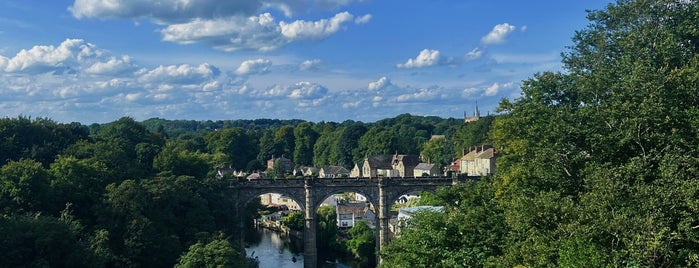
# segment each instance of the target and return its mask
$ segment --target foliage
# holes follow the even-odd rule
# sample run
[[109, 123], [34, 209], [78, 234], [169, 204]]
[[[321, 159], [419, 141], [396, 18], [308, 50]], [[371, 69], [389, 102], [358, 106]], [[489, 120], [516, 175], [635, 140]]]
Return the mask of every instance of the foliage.
[[289, 228], [293, 230], [300, 231], [304, 230], [305, 221], [304, 217], [301, 213], [295, 212], [289, 214], [282, 219], [282, 223]]
[[0, 259], [2, 259], [2, 266], [9, 267], [96, 267], [104, 265], [100, 260], [90, 249], [79, 224], [66, 218], [61, 219], [49, 216], [43, 216], [39, 214], [21, 214], [23, 215], [0, 216], [0, 236], [3, 240], [0, 244]]
[[470, 182], [456, 187], [442, 188], [434, 195], [435, 205], [445, 206], [445, 212], [427, 211], [420, 211], [409, 220], [406, 227], [401, 228], [400, 234], [381, 250], [380, 255], [383, 261], [380, 267], [479, 267], [495, 264], [494, 258], [502, 253], [502, 244], [507, 228], [502, 210], [494, 196], [494, 188], [491, 181], [486, 180], [479, 182]]
[[179, 262], [174, 267], [190, 268], [201, 267], [227, 267], [231, 268], [238, 267], [255, 267], [253, 262], [252, 264], [240, 250], [235, 248], [226, 238], [216, 238], [206, 243], [200, 241], [190, 246], [188, 250], [179, 258]]
[[317, 226], [316, 230], [317, 250], [320, 262], [324, 258], [331, 258], [331, 256], [337, 256], [345, 251], [341, 244], [337, 242], [338, 237], [337, 216], [334, 206], [321, 206], [317, 212], [316, 224]]
[[354, 258], [362, 264], [369, 267], [374, 266], [375, 258], [376, 236], [374, 232], [365, 221], [358, 221], [349, 231], [350, 239], [346, 240], [345, 243], [346, 247], [350, 250]]

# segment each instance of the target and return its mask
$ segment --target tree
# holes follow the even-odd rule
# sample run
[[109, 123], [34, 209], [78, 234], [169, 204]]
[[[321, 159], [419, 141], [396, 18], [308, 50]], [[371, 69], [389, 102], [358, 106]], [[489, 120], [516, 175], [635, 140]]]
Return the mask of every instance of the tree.
[[400, 234], [381, 250], [380, 255], [383, 261], [380, 267], [472, 267], [495, 266], [499, 263], [496, 258], [502, 254], [503, 244], [507, 228], [503, 212], [499, 207], [498, 201], [494, 198], [495, 188], [490, 180], [485, 180], [478, 182], [471, 182], [454, 187], [443, 187], [433, 197], [433, 204], [444, 206], [444, 212], [426, 210], [419, 212], [408, 220], [405, 227], [401, 228]]
[[38, 213], [7, 216], [0, 216], [0, 237], [4, 238], [0, 246], [0, 259], [2, 259], [2, 266], [11, 267], [98, 267], [104, 265], [90, 249], [79, 224], [65, 217], [59, 218], [45, 216]]
[[[212, 132], [205, 137], [209, 151], [213, 153], [222, 153], [226, 155], [230, 161], [226, 166], [232, 166], [238, 169], [244, 169], [248, 162], [255, 158], [257, 147], [252, 143], [252, 139], [246, 134], [242, 128], [237, 127], [235, 128], [230, 128]], [[218, 168], [225, 167], [223, 166], [219, 166]]]
[[274, 137], [274, 142], [275, 146], [278, 150], [278, 155], [284, 155], [288, 157], [292, 157], [296, 146], [295, 143], [294, 128], [291, 126], [283, 126], [276, 131]]
[[298, 213], [294, 212], [289, 214], [282, 219], [282, 223], [289, 228], [293, 230], [300, 231], [302, 231], [304, 227], [305, 221], [304, 216], [300, 213]]
[[346, 240], [346, 246], [352, 253], [355, 259], [359, 261], [365, 266], [374, 266], [375, 260], [376, 234], [368, 225], [365, 221], [358, 221], [349, 231], [350, 239]]
[[50, 183], [49, 174], [40, 163], [33, 160], [24, 159], [17, 161], [11, 161], [0, 168], [0, 207], [6, 214], [27, 213], [45, 211], [51, 212], [50, 193]]
[[335, 209], [333, 206], [322, 206], [317, 210], [316, 229], [317, 249], [319, 258], [327, 258], [332, 259], [332, 256], [336, 256], [344, 251], [341, 246], [337, 241], [338, 230], [337, 225], [337, 217]]
[[191, 268], [198, 267], [254, 267], [248, 260], [245, 255], [235, 248], [233, 246], [228, 240], [221, 238], [217, 238], [207, 243], [198, 242], [189, 247], [186, 253], [181, 256], [179, 262], [175, 267]]
[[443, 138], [437, 138], [429, 140], [424, 146], [420, 154], [423, 162], [429, 162], [433, 163], [439, 167], [443, 167], [447, 165], [452, 159], [452, 153], [449, 146], [447, 146], [447, 140]]
[[295, 146], [293, 156], [293, 161], [298, 165], [313, 165], [313, 147], [315, 143], [318, 138], [318, 134], [312, 128], [311, 123], [304, 122], [295, 127], [294, 132]]
[[698, 191], [696, 160], [699, 156], [699, 129], [699, 81], [696, 76], [699, 65], [699, 46], [694, 41], [699, 35], [695, 22], [699, 17], [699, 4], [694, 1], [619, 1], [604, 10], [589, 12], [590, 25], [575, 34], [570, 51], [564, 55], [565, 73], [541, 73], [523, 82], [523, 96], [513, 102], [503, 101], [499, 107], [508, 114], [497, 119], [493, 126], [493, 139], [504, 149], [498, 163], [498, 189], [510, 230], [507, 248], [502, 261], [509, 266], [521, 264], [528, 266], [559, 265], [573, 265], [589, 258], [604, 266], [695, 266], [699, 255], [696, 231], [689, 230], [697, 221], [697, 205], [689, 193]]

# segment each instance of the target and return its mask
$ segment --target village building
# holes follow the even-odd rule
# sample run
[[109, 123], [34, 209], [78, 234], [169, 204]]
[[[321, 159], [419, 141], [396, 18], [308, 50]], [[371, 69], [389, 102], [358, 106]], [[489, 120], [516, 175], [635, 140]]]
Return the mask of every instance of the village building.
[[351, 228], [356, 225], [357, 221], [365, 221], [371, 226], [375, 226], [375, 213], [370, 208], [369, 204], [365, 202], [351, 202], [349, 203], [340, 203], [336, 205], [337, 225], [340, 228]]

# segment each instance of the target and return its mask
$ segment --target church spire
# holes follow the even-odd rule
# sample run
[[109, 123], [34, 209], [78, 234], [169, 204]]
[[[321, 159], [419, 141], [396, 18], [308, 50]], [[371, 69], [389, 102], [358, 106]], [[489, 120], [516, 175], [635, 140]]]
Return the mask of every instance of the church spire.
[[479, 112], [477, 100], [476, 99], [475, 104], [474, 117], [476, 118], [480, 118], [480, 112]]

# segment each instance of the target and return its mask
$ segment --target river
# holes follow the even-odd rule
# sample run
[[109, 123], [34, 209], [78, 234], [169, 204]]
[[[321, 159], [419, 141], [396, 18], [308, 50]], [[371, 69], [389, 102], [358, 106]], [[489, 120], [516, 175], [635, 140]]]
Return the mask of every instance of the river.
[[[303, 252], [302, 241], [293, 241], [287, 237], [284, 237], [278, 233], [264, 228], [258, 228], [249, 242], [249, 246], [245, 249], [248, 256], [252, 256], [258, 259], [260, 268], [299, 268], [303, 267]], [[345, 264], [333, 264], [324, 264], [323, 267], [329, 268], [333, 267], [342, 268], [353, 267]]]

